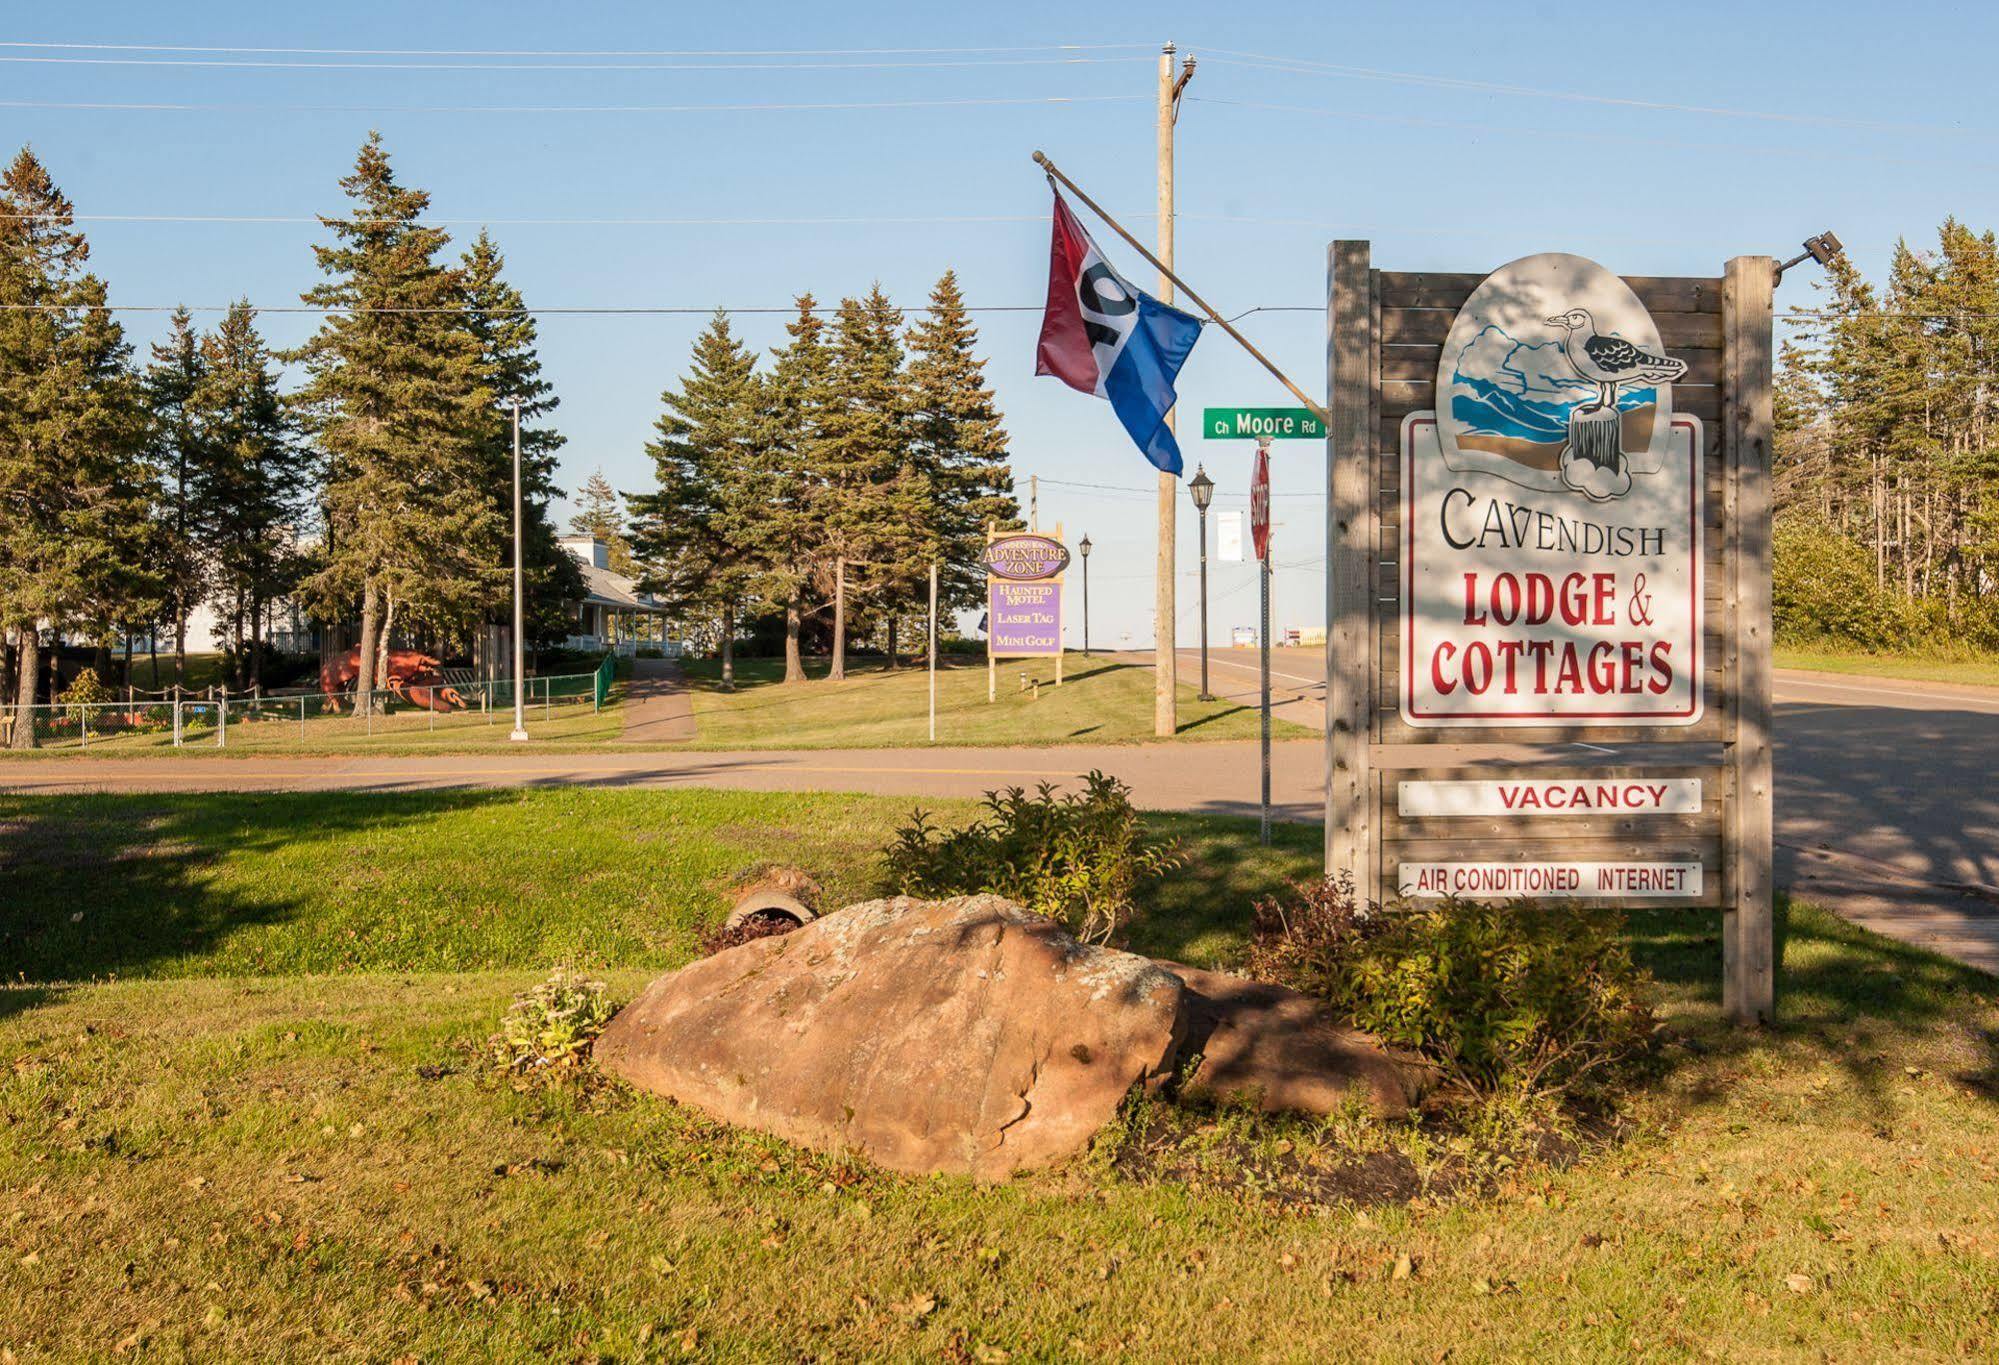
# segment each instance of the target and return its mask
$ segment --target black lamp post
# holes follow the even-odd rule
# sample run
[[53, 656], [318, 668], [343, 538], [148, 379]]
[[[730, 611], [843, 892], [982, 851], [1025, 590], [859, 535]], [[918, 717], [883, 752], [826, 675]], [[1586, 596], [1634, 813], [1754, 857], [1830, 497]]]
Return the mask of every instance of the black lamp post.
[[1212, 700], [1209, 688], [1207, 558], [1206, 516], [1213, 496], [1214, 481], [1205, 474], [1204, 467], [1197, 466], [1197, 473], [1187, 486], [1199, 516], [1200, 560], [1200, 613], [1201, 681], [1199, 698], [1204, 701]]
[[1082, 560], [1083, 582], [1083, 652], [1086, 658], [1090, 655], [1089, 633], [1088, 559], [1093, 546], [1086, 533], [1081, 539], [1078, 547]]

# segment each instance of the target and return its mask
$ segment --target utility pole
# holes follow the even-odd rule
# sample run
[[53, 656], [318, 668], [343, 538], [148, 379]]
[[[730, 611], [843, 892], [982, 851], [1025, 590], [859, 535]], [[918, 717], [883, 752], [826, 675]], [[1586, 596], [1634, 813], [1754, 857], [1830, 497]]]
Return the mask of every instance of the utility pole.
[[[1177, 685], [1175, 551], [1177, 493], [1175, 476], [1162, 471], [1158, 476], [1158, 539], [1155, 599], [1155, 735], [1169, 738], [1177, 732]], [[1175, 300], [1173, 280], [1175, 211], [1174, 162], [1174, 133], [1179, 95], [1193, 75], [1194, 63], [1190, 57], [1177, 79], [1174, 70], [1175, 45], [1169, 41], [1162, 48], [1158, 69], [1157, 146], [1158, 257], [1162, 267], [1157, 284], [1158, 298], [1169, 305]], [[1164, 420], [1169, 431], [1174, 430], [1175, 416], [1170, 410]]]
[[520, 463], [520, 405], [517, 399], [512, 403], [512, 459], [514, 543], [513, 660], [514, 725], [509, 737], [511, 741], [526, 741], [529, 737], [524, 724], [524, 633], [521, 468]]

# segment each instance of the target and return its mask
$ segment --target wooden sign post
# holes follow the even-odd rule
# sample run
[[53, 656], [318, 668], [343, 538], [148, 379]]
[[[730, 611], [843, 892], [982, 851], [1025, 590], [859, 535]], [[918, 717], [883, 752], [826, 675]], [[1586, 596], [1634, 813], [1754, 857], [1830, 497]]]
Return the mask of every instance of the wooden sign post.
[[1330, 248], [1328, 290], [1328, 666], [1326, 865], [1368, 899], [1552, 900], [1722, 909], [1726, 1007], [1738, 1021], [1769, 1020], [1774, 1007], [1770, 732], [1770, 481], [1773, 260], [1738, 257], [1720, 278], [1620, 278], [1579, 256], [1530, 256], [1485, 275], [1387, 273], [1372, 268], [1368, 242], [1339, 241]]

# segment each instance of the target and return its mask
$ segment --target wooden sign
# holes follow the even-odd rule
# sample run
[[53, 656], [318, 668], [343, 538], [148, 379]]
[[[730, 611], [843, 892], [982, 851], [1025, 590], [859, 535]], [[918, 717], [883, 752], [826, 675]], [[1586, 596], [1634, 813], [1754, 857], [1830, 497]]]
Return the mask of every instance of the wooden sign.
[[[1336, 242], [1329, 257], [1327, 866], [1379, 901], [1436, 898], [1550, 900], [1722, 908], [1727, 1005], [1739, 1019], [1768, 1018], [1773, 1005], [1769, 694], [1769, 485], [1773, 260], [1739, 257], [1717, 278], [1621, 277], [1579, 255], [1537, 254], [1478, 275], [1374, 271], [1367, 242]], [[1450, 744], [1448, 767], [1425, 759]]]
[[1459, 309], [1439, 354], [1435, 408], [1405, 415], [1400, 428], [1402, 570], [1399, 714], [1410, 726], [1691, 725], [1701, 716], [1703, 433], [1698, 417], [1673, 412], [1672, 382], [1688, 374], [1687, 360], [1666, 354], [1650, 315], [1628, 286], [1592, 261], [1549, 253], [1516, 261], [1487, 277]]
[[1061, 685], [1063, 660], [1062, 583], [1071, 556], [1062, 541], [1059, 525], [1054, 538], [1031, 532], [999, 532], [989, 526], [983, 560], [987, 575], [987, 632], [989, 675], [989, 701], [997, 700], [996, 661], [1003, 658], [1053, 657], [1056, 664], [1056, 685]]

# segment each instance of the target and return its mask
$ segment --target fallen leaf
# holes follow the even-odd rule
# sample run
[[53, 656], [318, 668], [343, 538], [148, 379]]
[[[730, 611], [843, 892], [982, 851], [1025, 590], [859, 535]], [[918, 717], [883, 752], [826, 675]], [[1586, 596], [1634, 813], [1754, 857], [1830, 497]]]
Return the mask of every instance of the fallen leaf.
[[891, 1310], [900, 1316], [912, 1321], [919, 1321], [936, 1310], [938, 1302], [934, 1295], [920, 1294], [898, 1303], [891, 1304]]
[[1785, 1276], [1784, 1281], [1786, 1288], [1795, 1293], [1802, 1294], [1810, 1293], [1814, 1288], [1814, 1281], [1810, 1276], [1800, 1273], [1793, 1273]]
[[1414, 1265], [1413, 1258], [1407, 1253], [1398, 1253], [1394, 1261], [1391, 1273], [1391, 1280], [1402, 1280], [1410, 1278], [1414, 1271]]

